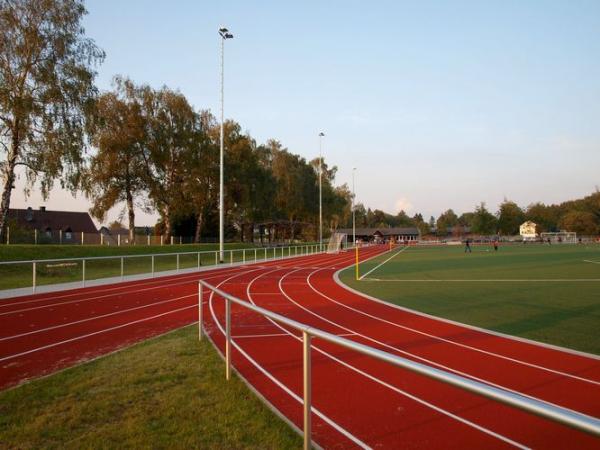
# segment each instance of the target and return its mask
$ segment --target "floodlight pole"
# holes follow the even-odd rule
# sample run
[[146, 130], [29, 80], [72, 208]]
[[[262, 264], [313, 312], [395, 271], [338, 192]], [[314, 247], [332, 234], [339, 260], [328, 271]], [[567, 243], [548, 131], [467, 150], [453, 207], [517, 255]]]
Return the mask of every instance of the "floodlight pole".
[[352, 170], [352, 218], [353, 240], [353, 245], [356, 245], [356, 232], [355, 211], [355, 176], [356, 168], [355, 166]]
[[229, 33], [227, 28], [222, 27], [218, 30], [221, 37], [221, 113], [220, 136], [220, 172], [219, 195], [219, 259], [222, 264], [224, 261], [224, 44], [226, 39], [232, 39], [233, 35]]
[[319, 134], [319, 234], [319, 251], [322, 251], [322, 139], [325, 135], [322, 131]]

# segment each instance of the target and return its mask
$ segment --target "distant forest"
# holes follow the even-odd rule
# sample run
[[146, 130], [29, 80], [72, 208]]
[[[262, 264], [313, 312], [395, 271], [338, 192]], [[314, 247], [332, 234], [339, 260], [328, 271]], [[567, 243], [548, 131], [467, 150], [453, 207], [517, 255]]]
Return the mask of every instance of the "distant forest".
[[540, 202], [533, 203], [526, 207], [521, 207], [511, 200], [504, 200], [499, 206], [496, 212], [492, 213], [483, 202], [476, 206], [472, 212], [463, 212], [460, 216], [451, 209], [446, 210], [436, 218], [432, 216], [427, 221], [420, 213], [410, 217], [403, 210], [395, 215], [389, 214], [379, 210], [366, 209], [361, 203], [356, 206], [356, 222], [359, 227], [391, 227], [414, 226], [418, 227], [422, 235], [435, 234], [439, 236], [446, 236], [451, 233], [458, 236], [469, 232], [474, 234], [487, 235], [497, 234], [506, 235], [517, 235], [521, 224], [528, 220], [532, 221], [537, 224], [538, 232], [555, 231], [572, 231], [582, 235], [596, 235], [600, 233], [600, 190], [580, 199], [568, 201], [558, 204], [547, 205]]

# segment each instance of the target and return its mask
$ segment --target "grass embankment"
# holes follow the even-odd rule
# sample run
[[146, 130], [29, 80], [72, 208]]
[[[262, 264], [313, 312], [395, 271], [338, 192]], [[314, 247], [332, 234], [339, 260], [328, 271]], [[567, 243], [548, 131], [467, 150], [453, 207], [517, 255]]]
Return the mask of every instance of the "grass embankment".
[[[600, 328], [600, 281], [580, 281], [600, 279], [600, 265], [584, 261], [587, 260], [600, 261], [600, 245], [557, 245], [551, 246], [531, 245], [527, 246], [504, 246], [496, 253], [488, 247], [474, 247], [472, 254], [465, 254], [462, 247], [411, 248], [400, 254], [368, 276], [382, 281], [355, 281], [353, 268], [344, 271], [340, 278], [349, 286], [386, 301], [437, 316], [513, 335], [593, 353], [600, 354], [600, 340], [597, 333]], [[361, 265], [361, 273], [365, 273], [391, 255], [387, 254]]]
[[208, 341], [198, 342], [196, 327], [190, 326], [99, 359], [0, 393], [0, 447], [17, 449], [40, 448], [301, 448], [302, 439], [271, 411], [235, 376], [227, 383], [224, 378], [224, 364]]
[[[90, 280], [121, 276], [121, 256], [138, 256], [123, 259], [123, 276], [148, 273], [152, 272], [152, 257], [143, 255], [157, 254], [154, 258], [154, 272], [177, 270], [177, 255], [167, 255], [167, 253], [188, 253], [179, 257], [179, 269], [195, 268], [199, 265], [206, 266], [215, 265], [215, 252], [218, 248], [218, 244], [190, 244], [188, 245], [158, 246], [123, 246], [119, 247], [99, 246], [51, 245], [0, 245], [0, 261], [20, 261], [46, 259], [57, 259], [102, 257], [115, 256], [115, 258], [96, 260], [87, 260], [85, 267], [85, 279]], [[42, 285], [81, 281], [83, 277], [83, 263], [79, 261], [59, 261], [50, 263], [39, 263], [36, 268], [36, 285]], [[0, 289], [22, 288], [32, 286], [32, 263], [11, 265], [0, 265]], [[257, 248], [249, 244], [231, 243], [225, 246], [225, 262], [252, 261], [255, 256], [259, 259], [281, 256], [281, 248], [271, 249]], [[200, 262], [197, 252], [208, 252], [200, 254]], [[243, 249], [247, 249], [244, 256]], [[231, 255], [229, 250], [234, 250]]]

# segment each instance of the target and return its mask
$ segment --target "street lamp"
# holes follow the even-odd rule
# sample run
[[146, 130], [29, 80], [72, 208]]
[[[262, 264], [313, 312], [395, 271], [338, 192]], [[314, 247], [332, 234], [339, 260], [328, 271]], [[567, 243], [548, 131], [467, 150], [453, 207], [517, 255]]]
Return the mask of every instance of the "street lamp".
[[319, 134], [319, 250], [322, 251], [322, 138], [326, 135], [321, 131]]
[[353, 245], [356, 245], [356, 233], [355, 212], [355, 176], [356, 168], [355, 166], [352, 170], [352, 217], [353, 239]]
[[219, 198], [219, 245], [220, 263], [224, 262], [224, 44], [227, 39], [232, 39], [233, 37], [227, 28], [221, 27], [219, 30], [219, 34], [222, 38], [221, 43], [221, 115], [220, 138], [220, 175]]

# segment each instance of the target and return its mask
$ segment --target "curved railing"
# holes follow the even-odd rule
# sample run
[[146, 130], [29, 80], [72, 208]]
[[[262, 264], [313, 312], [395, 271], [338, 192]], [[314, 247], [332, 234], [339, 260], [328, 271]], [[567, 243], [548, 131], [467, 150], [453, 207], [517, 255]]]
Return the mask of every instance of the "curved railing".
[[198, 297], [199, 319], [199, 339], [202, 339], [203, 332], [202, 301], [204, 288], [215, 293], [225, 300], [226, 325], [225, 330], [225, 346], [226, 378], [230, 379], [231, 369], [231, 306], [232, 302], [279, 323], [302, 332], [303, 338], [303, 370], [304, 424], [304, 449], [311, 448], [311, 357], [311, 338], [315, 337], [374, 358], [480, 395], [574, 428], [600, 437], [600, 420], [596, 418], [499, 388], [494, 387], [465, 377], [441, 370], [361, 344], [293, 320], [235, 297], [200, 279]]

